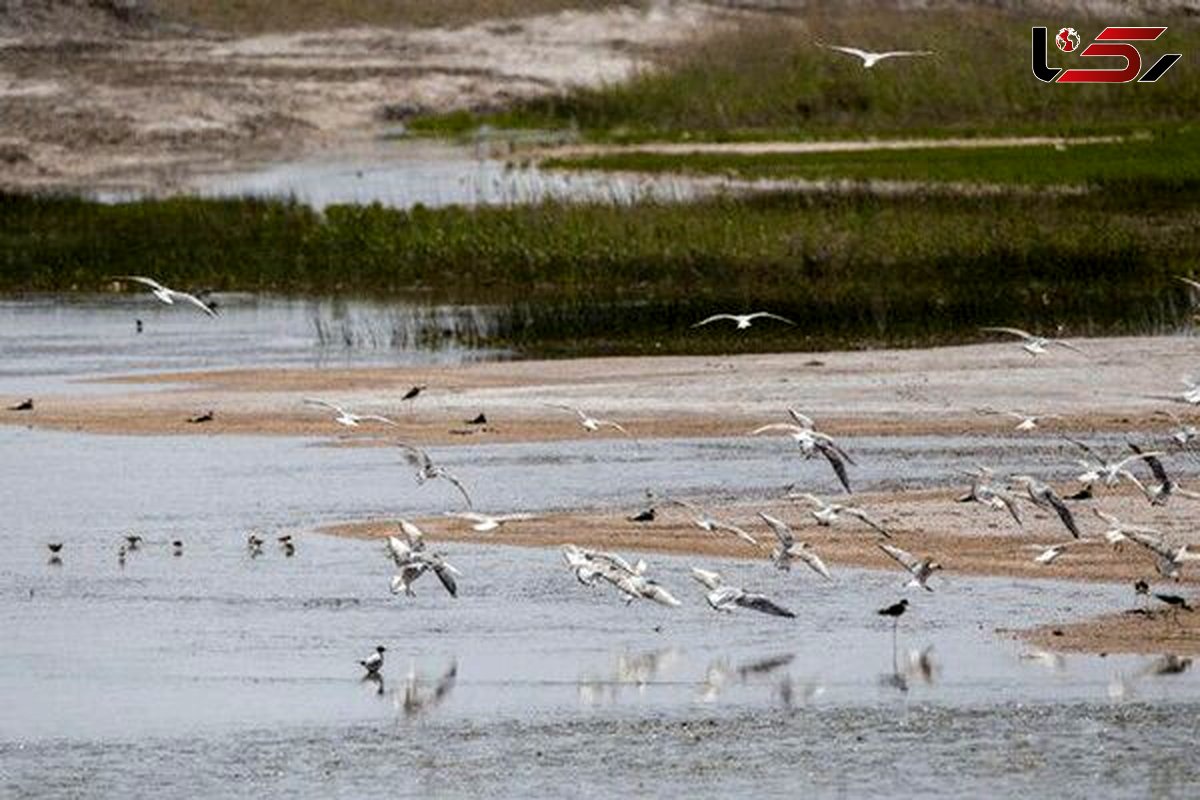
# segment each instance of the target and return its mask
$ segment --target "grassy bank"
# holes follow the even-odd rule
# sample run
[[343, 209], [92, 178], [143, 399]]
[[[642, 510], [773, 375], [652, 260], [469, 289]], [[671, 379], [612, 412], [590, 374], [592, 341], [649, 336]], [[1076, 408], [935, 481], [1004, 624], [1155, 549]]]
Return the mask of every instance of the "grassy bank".
[[1131, 185], [1168, 195], [1177, 203], [1200, 201], [1200, 128], [1186, 127], [1113, 144], [1086, 144], [1059, 149], [1049, 146], [1026, 147], [946, 148], [819, 153], [709, 154], [667, 154], [647, 152], [623, 152], [547, 160], [543, 166], [576, 169], [632, 171], [653, 173], [712, 174], [745, 179], [870, 180], [999, 184], [1033, 186], [1079, 186], [1126, 191]]
[[[396, 211], [379, 207], [330, 207], [323, 216], [299, 205], [268, 201], [184, 199], [104, 205], [73, 199], [0, 195], [0, 292], [103, 289], [110, 274], [149, 274], [178, 287], [293, 293], [420, 297], [431, 300], [496, 305], [502, 309], [497, 342], [535, 352], [679, 352], [925, 343], [976, 339], [978, 325], [1062, 326], [1074, 333], [1148, 332], [1176, 326], [1188, 313], [1188, 297], [1173, 275], [1200, 272], [1197, 207], [1145, 202], [1117, 207], [1102, 197], [1061, 198], [916, 196], [885, 199], [869, 195], [781, 195], [723, 198], [683, 205], [644, 204], [632, 209], [604, 205]], [[793, 318], [798, 326], [755, 329], [755, 336], [734, 336], [723, 330], [691, 331], [689, 324], [714, 311], [766, 308]]]
[[[415, 129], [438, 133], [465, 132], [484, 122], [493, 126], [550, 128], [575, 124], [595, 140], [720, 140], [887, 135], [953, 135], [1001, 132], [1106, 132], [1193, 121], [1200, 104], [1200, 82], [1188, 74], [1200, 49], [1200, 25], [1193, 17], [1157, 18], [1151, 22], [1170, 26], [1162, 40], [1141, 48], [1148, 62], [1164, 52], [1184, 52], [1184, 60], [1156, 84], [1045, 85], [1031, 76], [1030, 26], [1056, 26], [1062, 14], [973, 8], [925, 10], [854, 6], [844, 9], [829, 4], [798, 17], [778, 17], [726, 31], [662, 57], [659, 63], [625, 83], [531, 100], [492, 114], [459, 113], [416, 120]], [[819, 43], [849, 43], [873, 49], [930, 49], [936, 56], [885, 62], [866, 72], [854, 58], [822, 48]], [[1078, 14], [1070, 22], [1089, 40], [1113, 19], [1090, 19]], [[1056, 66], [1078, 65], [1079, 57], [1050, 48], [1050, 63]]]

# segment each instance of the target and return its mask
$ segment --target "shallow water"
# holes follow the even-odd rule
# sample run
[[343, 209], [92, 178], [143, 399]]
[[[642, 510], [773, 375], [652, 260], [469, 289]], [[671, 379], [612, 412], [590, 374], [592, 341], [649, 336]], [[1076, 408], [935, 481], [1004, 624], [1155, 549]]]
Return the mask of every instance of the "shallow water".
[[[1131, 601], [1126, 587], [955, 577], [919, 598], [902, 622], [894, 661], [890, 625], [872, 612], [903, 595], [895, 572], [839, 570], [833, 587], [759, 562], [700, 561], [796, 610], [797, 620], [710, 612], [686, 571], [695, 560], [651, 555], [652, 574], [686, 602], [682, 608], [622, 604], [612, 591], [575, 584], [556, 552], [458, 544], [444, 548], [463, 573], [460, 598], [450, 599], [432, 577], [416, 583], [416, 598], [393, 598], [386, 589], [391, 570], [379, 544], [306, 533], [324, 521], [437, 511], [457, 503], [442, 486], [418, 487], [390, 449], [333, 449], [291, 439], [111, 437], [0, 428], [0, 485], [6, 490], [0, 623], [6, 638], [0, 666], [0, 784], [13, 796], [229, 795], [255, 792], [310, 797], [419, 794], [532, 796], [673, 793], [681, 785], [702, 796], [795, 793], [920, 796], [1009, 795], [1052, 784], [1068, 796], [1194, 796], [1200, 777], [1184, 768], [1200, 700], [1197, 674], [1153, 675], [1153, 658], [1021, 658], [1026, 649], [993, 629], [1125, 608]], [[636, 505], [646, 477], [667, 492], [775, 492], [788, 475], [770, 441], [596, 442], [489, 446], [433, 451], [463, 473], [484, 507], [560, 508], [578, 503]], [[948, 462], [935, 440], [853, 441], [865, 464], [904, 459], [915, 483], [933, 482]], [[242, 544], [250, 527], [299, 532], [297, 556], [286, 559], [273, 542], [254, 560]], [[378, 642], [390, 647], [383, 686], [360, 682], [356, 663]], [[127, 529], [149, 540], [119, 567], [115, 549]], [[66, 540], [62, 566], [47, 565], [44, 541]], [[910, 663], [910, 653], [932, 647], [929, 677]], [[999, 450], [998, 441], [959, 441], [954, 447]], [[172, 538], [185, 540], [183, 556], [170, 555]], [[594, 481], [600, 463], [613, 480]]]
[[419, 141], [379, 142], [361, 154], [266, 165], [252, 171], [208, 176], [195, 181], [194, 193], [210, 197], [260, 196], [293, 199], [319, 209], [334, 204], [378, 204], [400, 208], [458, 205], [513, 205], [555, 200], [628, 204], [643, 200], [679, 201], [717, 190], [718, 181], [680, 177], [643, 177], [601, 172], [547, 170], [498, 158], [486, 149]]
[[[47, 296], [0, 300], [0, 392], [31, 393], [61, 386], [67, 380], [129, 373], [265, 366], [361, 366], [389, 364], [459, 363], [471, 360], [507, 357], [507, 353], [475, 345], [490, 333], [493, 317], [485, 309], [471, 306], [433, 306], [429, 304], [318, 299], [304, 300], [238, 295], [218, 295], [220, 318], [216, 321], [189, 307], [165, 306], [147, 293], [132, 292], [123, 294]], [[137, 319], [143, 321], [142, 333], [136, 332]]]
[[[336, 539], [313, 532], [327, 522], [437, 513], [462, 502], [448, 486], [417, 486], [394, 448], [327, 448], [327, 440], [252, 437], [118, 437], [0, 427], [0, 797], [692, 795], [1196, 797], [1200, 779], [1191, 767], [1200, 681], [1193, 670], [1165, 676], [1153, 657], [1047, 657], [993, 631], [1053, 620], [1067, 620], [1131, 606], [1127, 587], [951, 576], [932, 594], [913, 595], [894, 650], [890, 626], [873, 611], [903, 595], [899, 573], [840, 569], [831, 587], [803, 572], [779, 573], [766, 563], [648, 556], [654, 575], [685, 602], [679, 609], [624, 604], [607, 588], [586, 589], [573, 581], [556, 552], [457, 543], [444, 549], [464, 574], [451, 600], [432, 577], [416, 583], [417, 597], [395, 598], [387, 591], [391, 570], [378, 542]], [[336, 348], [313, 341], [312, 305], [230, 298], [219, 330], [202, 316], [146, 303], [146, 297], [93, 298], [68, 308], [51, 301], [0, 304], [0, 392], [139, 370], [443, 361], [500, 355], [449, 344], [438, 351], [373, 345], [369, 339]], [[766, 438], [472, 444], [430, 451], [465, 480], [483, 510], [636, 509], [646, 487], [684, 497], [775, 497], [789, 484], [833, 494], [837, 488], [826, 464], [796, 459], [788, 443]], [[1070, 475], [1064, 444], [1052, 437], [862, 437], [846, 441], [860, 464], [850, 475], [858, 488], [946, 486], [953, 470], [977, 462], [1050, 476]], [[720, 569], [731, 582], [762, 591], [799, 614], [793, 621], [742, 612], [720, 616], [704, 606], [691, 564]], [[297, 555], [287, 559], [273, 541], [252, 560], [243, 543], [249, 529], [297, 534]], [[379, 642], [390, 647], [383, 686], [361, 682], [357, 662]], [[398, 322], [368, 305], [315, 310], [363, 315], [353, 329]], [[145, 535], [147, 543], [119, 566], [116, 552], [125, 531]], [[48, 565], [45, 542], [66, 541], [61, 565]], [[141, 316], [152, 336], [132, 333], [132, 320]], [[1058, 473], [1039, 468], [1057, 453]], [[183, 539], [182, 556], [172, 556], [171, 539]], [[1119, 437], [1088, 437], [1123, 448]]]

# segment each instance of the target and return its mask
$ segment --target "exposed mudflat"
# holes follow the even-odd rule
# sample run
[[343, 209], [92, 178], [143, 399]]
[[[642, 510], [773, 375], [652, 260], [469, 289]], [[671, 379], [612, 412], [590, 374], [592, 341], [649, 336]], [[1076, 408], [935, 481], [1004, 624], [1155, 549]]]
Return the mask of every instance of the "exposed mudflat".
[[[1171, 408], [1187, 416], [1189, 406], [1170, 400], [1184, 388], [1178, 378], [1194, 369], [1194, 340], [1189, 336], [1120, 338], [1078, 341], [1086, 356], [1059, 349], [1034, 359], [1010, 343], [905, 350], [692, 357], [644, 357], [477, 363], [447, 366], [292, 369], [232, 369], [107, 378], [104, 393], [91, 391], [88, 384], [40, 397], [32, 414], [0, 413], [0, 422], [96, 432], [140, 434], [178, 433], [333, 434], [327, 414], [303, 404], [304, 397], [324, 398], [361, 412], [393, 416], [399, 426], [339, 431], [365, 437], [383, 434], [422, 443], [474, 443], [482, 441], [527, 441], [621, 435], [610, 430], [588, 435], [559, 404], [576, 406], [623, 424], [633, 438], [744, 435], [759, 425], [785, 420], [784, 409], [791, 405], [818, 419], [823, 429], [835, 434], [1015, 433], [1016, 420], [1000, 415], [980, 415], [980, 408], [1063, 416], [1043, 421], [1040, 432], [1168, 428], [1160, 410]], [[186, 423], [187, 417], [212, 408], [215, 420], [200, 429]], [[422, 384], [429, 387], [414, 403], [399, 399], [409, 388]], [[489, 419], [487, 427], [464, 424], [482, 411]]]

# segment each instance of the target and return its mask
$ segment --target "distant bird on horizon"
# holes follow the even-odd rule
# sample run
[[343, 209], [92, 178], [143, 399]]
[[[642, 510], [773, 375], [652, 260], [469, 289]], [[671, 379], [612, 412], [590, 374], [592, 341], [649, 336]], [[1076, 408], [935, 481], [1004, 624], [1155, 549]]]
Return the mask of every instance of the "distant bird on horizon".
[[187, 421], [190, 424], [202, 424], [214, 421], [215, 415], [213, 410], [208, 410], [207, 412], [188, 418]]
[[126, 545], [128, 551], [134, 551], [139, 549], [143, 541], [143, 537], [139, 535], [130, 533], [132, 534], [126, 534], [124, 538]]
[[197, 307], [210, 317], [216, 317], [217, 313], [214, 305], [205, 302], [193, 294], [172, 289], [151, 278], [140, 276], [112, 276], [111, 281], [128, 281], [138, 283], [149, 288], [152, 294], [163, 303], [169, 305], [174, 305], [176, 300], [181, 300]]
[[401, 398], [402, 401], [411, 401], [416, 399], [422, 392], [428, 388], [427, 384], [419, 384], [411, 387]]
[[334, 422], [347, 427], [357, 427], [363, 422], [371, 421], [378, 422], [394, 427], [398, 427], [397, 423], [384, 416], [371, 414], [363, 415], [347, 411], [341, 406], [324, 400], [312, 398], [305, 398], [303, 404], [323, 407], [335, 412]]
[[736, 330], [745, 330], [750, 328], [754, 319], [770, 319], [783, 322], [789, 325], [796, 325], [793, 321], [784, 317], [769, 312], [761, 311], [748, 314], [733, 314], [723, 313], [715, 314], [691, 326], [695, 328], [704, 326], [717, 321], [732, 321], [736, 323]]
[[870, 51], [854, 47], [822, 44], [823, 47], [859, 58], [864, 69], [871, 69], [878, 63], [886, 59], [902, 57], [920, 57], [934, 55], [934, 51], [911, 51], [907, 50], [885, 51]]
[[23, 411], [30, 411], [34, 409], [34, 402], [33, 398], [29, 398], [7, 408], [8, 411], [22, 412]]
[[1020, 347], [1032, 357], [1046, 353], [1048, 345], [1057, 345], [1081, 355], [1087, 355], [1083, 350], [1063, 340], [1034, 335], [1024, 330], [1010, 327], [982, 327], [980, 331], [1002, 333], [1018, 337], [1024, 341]]
[[184, 544], [182, 540], [177, 539], [172, 541], [172, 545], [173, 551], [172, 556], [179, 557], [183, 555], [183, 550]]
[[488, 425], [488, 420], [486, 416], [482, 411], [477, 416], [465, 422], [465, 424], [472, 425]]

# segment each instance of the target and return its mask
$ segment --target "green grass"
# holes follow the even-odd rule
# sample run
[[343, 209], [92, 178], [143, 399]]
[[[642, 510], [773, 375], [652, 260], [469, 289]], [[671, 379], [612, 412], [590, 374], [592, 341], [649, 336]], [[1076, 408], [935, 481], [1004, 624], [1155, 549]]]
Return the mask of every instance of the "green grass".
[[1083, 186], [1122, 192], [1115, 200], [1128, 203], [1127, 188], [1133, 186], [1170, 195], [1177, 202], [1200, 200], [1200, 128], [1189, 128], [1133, 138], [1123, 143], [1074, 145], [1062, 150], [1047, 146], [1026, 147], [940, 148], [856, 152], [739, 154], [622, 152], [546, 160], [542, 166], [555, 168], [632, 171], [651, 173], [712, 174], [743, 179], [778, 179], [937, 182], [1047, 186]]
[[[1162, 41], [1142, 46], [1147, 61], [1164, 52], [1184, 52], [1184, 59], [1156, 84], [1046, 85], [1031, 76], [1030, 29], [1034, 24], [1053, 25], [1059, 18], [1043, 13], [1020, 13], [977, 8], [932, 10], [873, 8], [856, 5], [851, 8], [811, 12], [797, 20], [780, 17], [758, 24], [746, 24], [664, 56], [659, 64], [623, 83], [529, 100], [503, 110], [479, 114], [459, 113], [414, 121], [413, 129], [442, 134], [462, 133], [484, 122], [493, 126], [550, 128], [576, 124], [592, 139], [621, 141], [853, 137], [899, 135], [963, 135], [987, 133], [1056, 133], [1109, 132], [1192, 122], [1200, 105], [1200, 83], [1192, 74], [1200, 48], [1200, 25], [1193, 17], [1155, 18], [1155, 23], [1170, 26]], [[935, 57], [885, 62], [868, 73], [850, 57], [821, 48], [817, 43], [853, 43], [874, 49], [935, 49]], [[1077, 16], [1071, 21], [1086, 38], [1095, 36], [1110, 21]], [[1080, 58], [1051, 49], [1051, 65], [1076, 64]]]
[[[1171, 276], [1200, 272], [1200, 207], [1149, 196], [1120, 206], [1095, 196], [1063, 198], [1014, 195], [970, 198], [919, 195], [882, 199], [869, 194], [805, 195], [783, 193], [749, 198], [721, 198], [681, 205], [645, 203], [634, 208], [549, 203], [530, 207], [399, 211], [375, 206], [334, 206], [322, 215], [296, 204], [263, 201], [182, 199], [105, 205], [74, 199], [0, 194], [0, 292], [102, 290], [110, 274], [150, 274], [178, 287], [289, 293], [391, 296], [498, 306], [503, 320], [496, 342], [532, 353], [679, 352], [897, 345], [976, 339], [979, 325], [1006, 324], [1041, 328], [1061, 324], [1071, 333], [1148, 332], [1177, 326], [1190, 310], [1184, 288]], [[689, 324], [713, 311], [767, 308], [795, 319], [799, 324], [739, 338], [721, 330], [690, 331]]]

